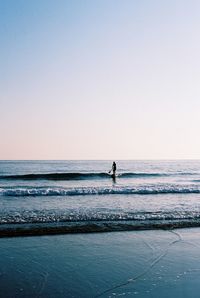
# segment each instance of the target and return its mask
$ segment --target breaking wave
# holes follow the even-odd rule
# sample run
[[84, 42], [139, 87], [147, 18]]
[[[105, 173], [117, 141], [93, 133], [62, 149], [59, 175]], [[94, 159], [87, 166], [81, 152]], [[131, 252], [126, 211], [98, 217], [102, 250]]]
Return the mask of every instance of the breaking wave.
[[26, 187], [0, 188], [0, 195], [7, 196], [68, 196], [91, 195], [110, 195], [114, 194], [131, 195], [138, 194], [142, 195], [155, 194], [189, 194], [196, 193], [196, 194], [200, 193], [200, 185], [170, 185], [164, 184], [166, 185], [150, 185], [134, 187], [128, 186], [103, 187], [72, 187], [68, 188], [52, 187], [36, 187], [32, 188], [30, 187]]
[[48, 223], [14, 224], [0, 224], [0, 237], [30, 236], [49, 235], [73, 233], [81, 233], [104, 232], [129, 231], [138, 230], [168, 229], [184, 228], [193, 227], [200, 227], [200, 218], [196, 218], [192, 219], [179, 219], [165, 220], [137, 221], [133, 220], [127, 221], [91, 221], [69, 222]]

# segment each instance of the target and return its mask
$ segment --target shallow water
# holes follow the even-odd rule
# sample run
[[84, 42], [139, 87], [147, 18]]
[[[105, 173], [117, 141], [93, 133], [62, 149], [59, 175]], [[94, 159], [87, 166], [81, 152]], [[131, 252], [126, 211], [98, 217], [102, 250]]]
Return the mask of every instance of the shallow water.
[[0, 280], [1, 292], [4, 298], [17, 297], [23, 298], [28, 297], [50, 297], [54, 298], [77, 297], [83, 298], [88, 297], [101, 298], [116, 297], [167, 298], [171, 297], [184, 298], [198, 298], [200, 289], [199, 279], [200, 267], [200, 228], [196, 229], [185, 229], [169, 231], [140, 231], [109, 233], [98, 233], [71, 235], [63, 235], [36, 237], [22, 237], [1, 239], [0, 252]]

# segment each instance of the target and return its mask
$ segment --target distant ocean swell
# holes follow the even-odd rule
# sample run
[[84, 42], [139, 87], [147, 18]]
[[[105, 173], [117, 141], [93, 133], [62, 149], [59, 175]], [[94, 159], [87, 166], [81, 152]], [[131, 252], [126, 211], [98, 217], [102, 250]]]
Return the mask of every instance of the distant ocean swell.
[[74, 187], [69, 188], [51, 187], [26, 187], [0, 188], [0, 195], [3, 196], [63, 196], [69, 196], [90, 195], [109, 195], [116, 194], [131, 195], [138, 194], [142, 195], [155, 194], [189, 194], [196, 193], [196, 194], [200, 193], [200, 185], [170, 185], [164, 184], [166, 185], [150, 185], [134, 187], [129, 186], [99, 187]]
[[[17, 180], [40, 180], [38, 179], [45, 180], [81, 180], [98, 179], [102, 179], [109, 178], [112, 176], [108, 173], [98, 172], [96, 173], [39, 173], [35, 174], [13, 175], [2, 175], [1, 174], [0, 179]], [[184, 173], [180, 172], [170, 173], [161, 173], [163, 172], [158, 173], [150, 172], [152, 173], [146, 172], [127, 172], [125, 173], [119, 173], [117, 174], [117, 178], [134, 178], [141, 177], [139, 178], [146, 177], [157, 177], [183, 175], [197, 175], [194, 173]]]

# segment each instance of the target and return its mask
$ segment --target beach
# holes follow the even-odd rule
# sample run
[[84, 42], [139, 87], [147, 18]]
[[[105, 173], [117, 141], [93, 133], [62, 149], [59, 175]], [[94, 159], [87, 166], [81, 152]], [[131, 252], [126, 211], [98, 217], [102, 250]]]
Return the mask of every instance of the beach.
[[199, 297], [200, 286], [199, 282], [200, 272], [200, 228], [192, 228], [188, 229], [164, 230], [100, 233], [73, 234], [48, 236], [0, 238], [0, 279], [1, 297], [127, 297]]
[[200, 161], [117, 161], [117, 174], [115, 180], [108, 174], [113, 161], [0, 161], [0, 298], [50, 297], [55, 298], [115, 297], [166, 298], [199, 297], [200, 253]]

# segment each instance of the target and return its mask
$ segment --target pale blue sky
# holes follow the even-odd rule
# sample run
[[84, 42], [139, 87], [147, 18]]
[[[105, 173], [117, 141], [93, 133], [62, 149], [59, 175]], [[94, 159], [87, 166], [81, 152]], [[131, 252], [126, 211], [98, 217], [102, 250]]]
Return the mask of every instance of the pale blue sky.
[[0, 159], [153, 159], [200, 158], [200, 56], [200, 1], [170, 0], [166, 1], [154, 0], [70, 0], [0, 0], [0, 134], [1, 140]]

